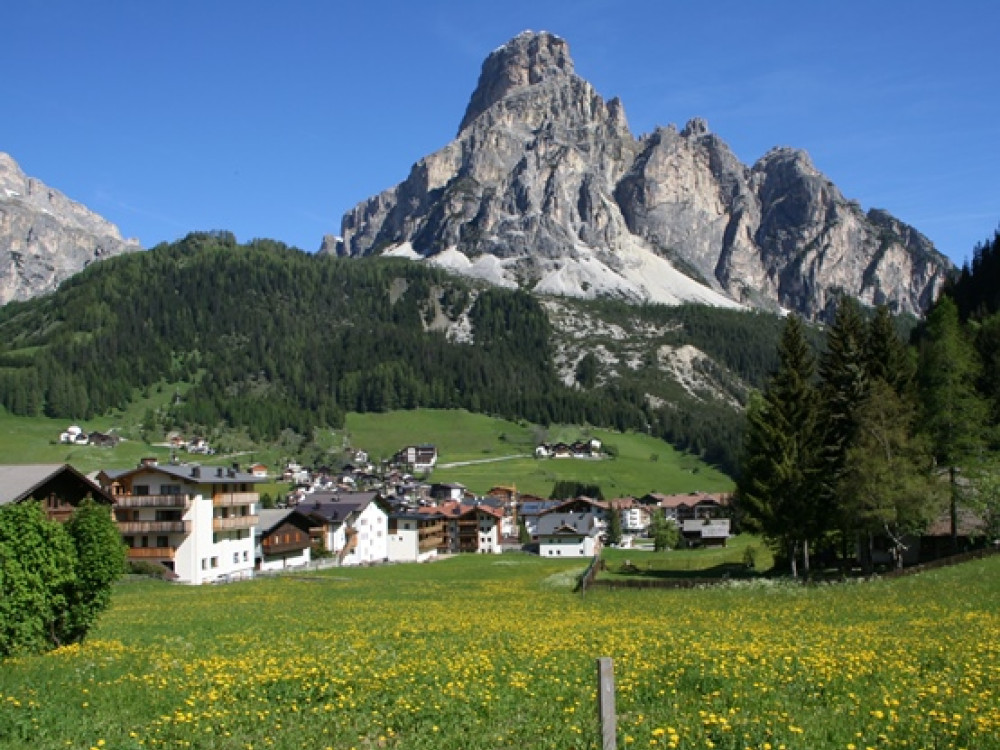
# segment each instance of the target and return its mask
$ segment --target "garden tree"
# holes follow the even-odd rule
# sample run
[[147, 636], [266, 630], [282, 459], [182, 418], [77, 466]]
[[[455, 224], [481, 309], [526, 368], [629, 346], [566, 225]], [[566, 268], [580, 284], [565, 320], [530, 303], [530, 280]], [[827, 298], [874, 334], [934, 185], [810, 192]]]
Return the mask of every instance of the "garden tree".
[[838, 477], [838, 494], [845, 502], [844, 509], [854, 531], [866, 542], [861, 550], [861, 559], [867, 571], [872, 569], [872, 540], [877, 533], [884, 533], [894, 542], [897, 565], [902, 566], [903, 536], [921, 531], [940, 513], [942, 497], [940, 487], [931, 470], [932, 462], [928, 447], [923, 440], [913, 437], [914, 407], [880, 377], [870, 383], [867, 394], [855, 410], [856, 432], [845, 454], [843, 468]]
[[0, 657], [37, 652], [62, 645], [67, 627], [67, 619], [77, 575], [76, 554], [71, 537], [63, 526], [46, 518], [39, 503], [31, 501], [0, 506]]
[[981, 447], [986, 413], [985, 403], [976, 391], [978, 365], [974, 350], [960, 327], [957, 305], [944, 294], [929, 313], [919, 351], [918, 387], [922, 409], [921, 420], [923, 428], [928, 436], [935, 461], [948, 472], [950, 491], [950, 512], [952, 547], [957, 550], [958, 508], [961, 490], [958, 482], [961, 466], [975, 457]]
[[88, 497], [82, 501], [66, 524], [65, 528], [73, 542], [76, 553], [76, 579], [68, 594], [68, 609], [62, 641], [69, 642], [82, 641], [97, 618], [110, 604], [112, 585], [124, 573], [126, 561], [126, 549], [108, 506], [100, 504]]
[[809, 543], [817, 539], [823, 530], [824, 512], [816, 505], [821, 489], [823, 435], [817, 390], [813, 382], [815, 364], [813, 355], [805, 339], [801, 320], [795, 315], [788, 317], [779, 346], [779, 366], [761, 394], [753, 394], [748, 411], [744, 455], [736, 494], [747, 526], [763, 534], [768, 541], [789, 557], [793, 575], [797, 576], [797, 556], [801, 549], [806, 572], [809, 568]]
[[620, 510], [613, 501], [608, 503], [607, 543], [610, 545], [618, 545], [621, 543], [623, 534]]
[[676, 524], [672, 520], [666, 519], [664, 512], [662, 508], [656, 508], [653, 512], [649, 528], [649, 532], [654, 541], [654, 551], [661, 551], [675, 548], [679, 545], [681, 537], [680, 531]]

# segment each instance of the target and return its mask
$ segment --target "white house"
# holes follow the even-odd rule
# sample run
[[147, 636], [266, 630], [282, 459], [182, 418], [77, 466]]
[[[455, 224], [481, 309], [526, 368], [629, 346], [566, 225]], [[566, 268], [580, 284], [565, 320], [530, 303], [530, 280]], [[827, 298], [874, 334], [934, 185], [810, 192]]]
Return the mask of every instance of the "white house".
[[538, 517], [537, 532], [539, 547], [539, 556], [544, 557], [591, 557], [600, 551], [600, 529], [595, 516], [591, 513], [563, 512], [551, 512]]
[[175, 575], [178, 581], [193, 584], [252, 577], [254, 568], [254, 529], [258, 522], [257, 510], [259, 498], [254, 486], [260, 479], [233, 469], [192, 465], [160, 465], [153, 459], [144, 459], [136, 470], [102, 470], [97, 477], [99, 484], [113, 497], [116, 522], [127, 546], [129, 559], [158, 563]]
[[388, 508], [379, 500], [376, 492], [346, 492], [342, 493], [314, 492], [298, 508], [301, 512], [310, 515], [318, 525], [317, 538], [327, 550], [335, 554], [341, 565], [356, 565], [383, 562], [389, 559], [389, 539]]
[[444, 525], [442, 516], [437, 514], [410, 512], [390, 514], [388, 536], [388, 552], [389, 560], [395, 562], [425, 562], [437, 556], [439, 547], [444, 543]]

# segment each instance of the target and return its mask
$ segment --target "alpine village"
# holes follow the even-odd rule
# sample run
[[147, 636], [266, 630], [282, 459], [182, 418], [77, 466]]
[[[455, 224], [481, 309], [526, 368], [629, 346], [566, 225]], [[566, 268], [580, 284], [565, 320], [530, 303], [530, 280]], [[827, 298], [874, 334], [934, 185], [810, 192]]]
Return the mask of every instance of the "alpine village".
[[[606, 101], [574, 69], [567, 41], [547, 32], [524, 32], [488, 55], [455, 140], [413, 165], [406, 180], [353, 207], [317, 253], [212, 229], [146, 249], [0, 152], [0, 748], [70, 748], [840, 748], [1000, 748], [1000, 232], [975, 247], [959, 269], [913, 226], [844, 197], [801, 150], [781, 147], [745, 166], [701, 118], [635, 137], [618, 98]], [[593, 671], [600, 656], [614, 659], [613, 709]]]

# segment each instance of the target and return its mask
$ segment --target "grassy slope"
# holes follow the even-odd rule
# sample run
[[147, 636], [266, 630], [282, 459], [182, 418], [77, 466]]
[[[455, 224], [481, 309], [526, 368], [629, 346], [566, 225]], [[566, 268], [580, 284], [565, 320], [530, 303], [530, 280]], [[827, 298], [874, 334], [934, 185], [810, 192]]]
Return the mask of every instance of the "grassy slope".
[[[544, 428], [477, 415], [461, 410], [420, 410], [373, 414], [349, 414], [344, 429], [318, 436], [334, 452], [346, 444], [367, 450], [372, 459], [387, 458], [406, 445], [426, 442], [437, 445], [442, 465], [499, 458], [504, 460], [434, 470], [433, 481], [460, 482], [479, 494], [497, 485], [516, 485], [520, 492], [548, 496], [556, 480], [573, 480], [600, 485], [606, 497], [644, 494], [648, 492], [728, 491], [732, 486], [731, 479], [692, 456], [679, 453], [663, 441], [646, 436], [570, 426]], [[58, 435], [70, 425], [65, 420], [13, 417], [0, 410], [0, 463], [69, 463], [85, 473], [104, 468], [124, 468], [136, 465], [140, 457], [152, 455], [165, 462], [171, 456], [168, 448], [143, 442], [138, 428], [147, 409], [155, 409], [172, 396], [172, 386], [138, 401], [125, 412], [80, 424], [84, 429], [107, 431], [114, 427], [128, 439], [113, 449], [57, 444]], [[294, 445], [255, 446], [242, 441], [239, 435], [227, 435], [222, 442], [227, 450], [215, 456], [179, 456], [183, 460], [196, 460], [208, 465], [259, 460], [274, 468], [287, 459], [296, 457]], [[573, 460], [544, 460], [505, 457], [532, 455], [538, 441], [570, 441], [585, 437], [597, 437], [616, 454], [613, 458], [595, 461]], [[261, 489], [272, 494], [287, 489], [273, 485]], [[161, 442], [163, 436], [154, 436], [152, 442]], [[339, 456], [330, 454], [334, 464]]]
[[[462, 411], [418, 411], [383, 414], [348, 415], [347, 428], [352, 445], [366, 448], [372, 458], [387, 457], [405, 445], [417, 443], [434, 443], [439, 449], [439, 467], [433, 473], [433, 481], [458, 482], [478, 493], [485, 493], [493, 486], [514, 484], [523, 493], [548, 496], [557, 480], [573, 480], [600, 485], [606, 497], [630, 495], [640, 496], [651, 491], [674, 493], [694, 491], [730, 491], [733, 480], [694, 457], [680, 453], [664, 442], [644, 435], [615, 433], [605, 430], [564, 426], [545, 429], [498, 420]], [[538, 440], [571, 441], [584, 437], [596, 437], [615, 452], [615, 457], [603, 460], [544, 460], [526, 458], [492, 461], [507, 456], [532, 455]], [[487, 460], [483, 463], [447, 468], [447, 464]]]

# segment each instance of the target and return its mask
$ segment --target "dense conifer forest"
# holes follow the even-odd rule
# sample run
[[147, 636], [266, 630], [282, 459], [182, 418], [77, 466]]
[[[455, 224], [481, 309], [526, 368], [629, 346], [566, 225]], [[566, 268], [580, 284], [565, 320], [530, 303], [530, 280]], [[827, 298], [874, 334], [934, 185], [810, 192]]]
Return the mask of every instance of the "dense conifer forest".
[[[346, 413], [418, 408], [455, 408], [542, 424], [571, 423], [645, 431], [735, 473], [741, 448], [746, 398], [775, 371], [782, 320], [772, 315], [695, 306], [637, 306], [611, 300], [564, 300], [577, 317], [631, 331], [656, 330], [637, 345], [646, 349], [619, 357], [629, 364], [613, 370], [594, 356], [590, 334], [575, 341], [576, 382], [559, 373], [554, 342], [560, 339], [539, 299], [525, 292], [481, 285], [427, 265], [383, 258], [341, 259], [311, 255], [268, 239], [241, 244], [229, 232], [200, 232], [179, 241], [92, 265], [49, 296], [0, 307], [0, 402], [10, 413], [83, 420], [121, 408], [149, 389], [182, 385], [168, 409], [147, 415], [148, 430], [245, 428], [254, 441], [270, 441], [287, 429], [309, 437], [314, 427], [340, 427]], [[706, 379], [730, 383], [730, 399], [681, 387], [657, 360], [657, 347], [690, 345], [710, 356], [700, 366]], [[823, 346], [822, 332], [807, 327], [805, 335], [817, 350]], [[460, 320], [469, 336], [445, 335]]]

